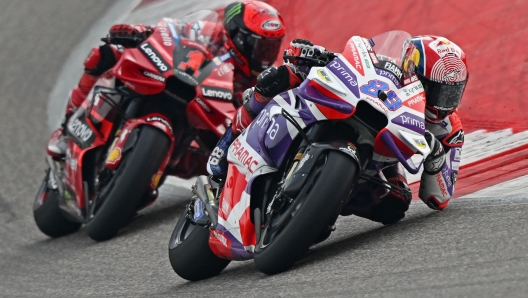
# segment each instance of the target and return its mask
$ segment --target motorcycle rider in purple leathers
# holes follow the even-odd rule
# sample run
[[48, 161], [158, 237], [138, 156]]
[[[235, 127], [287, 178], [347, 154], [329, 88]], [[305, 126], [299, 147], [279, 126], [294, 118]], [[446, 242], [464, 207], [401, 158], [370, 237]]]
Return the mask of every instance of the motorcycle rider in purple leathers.
[[[457, 112], [469, 75], [464, 52], [454, 43], [442, 37], [434, 36], [418, 36], [408, 39], [402, 51], [401, 59], [404, 73], [402, 80], [405, 86], [414, 76], [421, 80], [426, 96], [426, 108], [425, 112], [426, 126], [425, 137], [432, 151], [425, 159], [420, 185], [419, 196], [426, 205], [435, 210], [442, 210], [447, 206], [453, 194], [461, 158], [462, 147], [464, 140], [464, 132]], [[301, 59], [286, 60], [284, 65], [267, 69], [258, 76], [256, 86], [245, 91], [243, 95], [244, 103], [237, 111], [231, 126], [220, 140], [210, 156], [207, 167], [208, 172], [216, 179], [223, 180], [227, 174], [227, 150], [236, 137], [242, 133], [272, 98], [280, 93], [300, 85], [310, 70], [310, 66]], [[381, 171], [389, 183], [410, 191], [399, 193], [364, 181], [341, 211], [341, 216], [354, 214], [384, 224], [392, 224], [402, 219], [409, 207], [412, 197], [403, 167], [398, 163]], [[285, 52], [285, 56], [289, 56], [315, 58], [326, 50], [322, 47], [314, 45], [307, 40], [297, 39], [291, 42], [289, 47]]]

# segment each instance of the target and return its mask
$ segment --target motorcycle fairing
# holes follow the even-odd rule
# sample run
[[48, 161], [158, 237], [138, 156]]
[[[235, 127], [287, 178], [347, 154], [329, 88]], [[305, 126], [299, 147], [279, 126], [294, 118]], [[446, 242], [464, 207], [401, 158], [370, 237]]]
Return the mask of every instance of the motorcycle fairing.
[[247, 182], [247, 176], [240, 171], [235, 164], [229, 164], [228, 170], [229, 174], [221, 194], [221, 198], [218, 213], [218, 223], [215, 229], [210, 231], [209, 244], [214, 253], [226, 259], [239, 260], [247, 260], [253, 257], [252, 253], [256, 240], [255, 227], [250, 218], [250, 196], [247, 189], [252, 184]]
[[[220, 209], [226, 209], [219, 214], [218, 224], [222, 226], [221, 231], [211, 232], [210, 245], [218, 251], [223, 244], [223, 257], [232, 258], [227, 252], [242, 248], [250, 253], [255, 244], [252, 237], [247, 237], [255, 232], [240, 227], [251, 224], [248, 214], [250, 209], [251, 187], [250, 182], [260, 175], [276, 171], [283, 162], [290, 146], [299, 132], [282, 114], [283, 109], [303, 128], [318, 121], [339, 119], [353, 115], [362, 100], [387, 118], [387, 125], [371, 141], [374, 146], [374, 163], [400, 161], [409, 171], [418, 170], [406, 160], [412, 154], [419, 152], [426, 156], [430, 150], [422, 134], [416, 132], [424, 125], [424, 113], [410, 107], [409, 100], [414, 100], [416, 105], [422, 105], [424, 89], [419, 82], [410, 83], [406, 88], [414, 88], [414, 95], [394, 83], [392, 79], [378, 74], [363, 39], [359, 37], [351, 37], [343, 53], [325, 67], [313, 67], [301, 86], [274, 97], [249, 126], [233, 143], [229, 148], [227, 159], [229, 163], [227, 183], [237, 183], [229, 187], [245, 188], [241, 195], [236, 192], [223, 192], [220, 198]], [[218, 241], [218, 234], [231, 241]], [[380, 97], [380, 91], [385, 93], [386, 97]], [[249, 233], [243, 237], [242, 231]]]

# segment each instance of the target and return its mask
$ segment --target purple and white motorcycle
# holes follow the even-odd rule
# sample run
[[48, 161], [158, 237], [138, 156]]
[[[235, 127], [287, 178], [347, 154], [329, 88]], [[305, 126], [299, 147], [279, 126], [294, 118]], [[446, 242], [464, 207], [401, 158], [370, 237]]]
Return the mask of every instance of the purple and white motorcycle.
[[417, 173], [423, 162], [416, 166], [411, 159], [414, 154], [429, 155], [430, 149], [424, 137], [425, 129], [424, 117], [425, 95], [423, 87], [417, 77], [403, 78], [399, 58], [409, 34], [402, 31], [390, 31], [370, 39], [354, 36], [347, 43], [341, 55], [326, 52], [316, 59], [308, 58], [313, 65], [305, 81], [298, 87], [276, 96], [229, 148], [228, 159], [229, 165], [227, 178], [222, 186], [205, 176], [199, 176], [193, 188], [193, 197], [174, 229], [169, 244], [169, 258], [175, 272], [184, 279], [199, 280], [219, 274], [231, 260], [245, 260], [253, 258], [258, 269], [268, 275], [286, 270], [304, 255], [305, 251], [321, 237], [336, 220], [342, 208], [350, 199], [359, 183], [367, 181], [400, 193], [409, 191], [388, 182], [380, 172], [383, 168], [399, 162], [411, 173]]

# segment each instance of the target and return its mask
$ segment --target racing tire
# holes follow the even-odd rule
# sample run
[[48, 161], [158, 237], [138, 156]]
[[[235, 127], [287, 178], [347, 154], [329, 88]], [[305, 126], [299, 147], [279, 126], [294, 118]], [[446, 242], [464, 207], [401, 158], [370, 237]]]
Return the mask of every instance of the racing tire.
[[86, 231], [89, 237], [97, 241], [104, 241], [113, 238], [119, 231], [124, 226], [131, 221], [140, 202], [147, 191], [153, 177], [158, 171], [170, 148], [170, 141], [166, 134], [157, 128], [148, 125], [144, 125], [135, 129], [140, 129], [139, 136], [134, 145], [125, 155], [114, 175], [105, 187], [110, 187], [96, 200], [101, 200], [101, 204], [95, 212], [93, 218], [89, 219], [86, 225]]
[[[357, 170], [356, 162], [351, 157], [336, 151], [330, 151], [324, 156], [320, 157], [319, 167], [314, 168], [299, 195], [294, 199], [287, 212], [288, 219], [276, 230], [278, 234], [271, 240], [265, 243], [266, 239], [263, 230], [255, 249], [254, 262], [257, 269], [262, 272], [269, 275], [275, 274], [285, 271], [306, 254], [309, 248], [317, 239], [324, 230], [328, 228], [329, 224], [335, 222], [341, 209], [353, 188]], [[326, 162], [323, 161], [326, 156]]]
[[58, 190], [48, 188], [49, 171], [36, 196], [33, 211], [34, 219], [36, 224], [40, 231], [50, 237], [55, 238], [71, 234], [81, 229], [82, 223], [69, 221], [60, 209], [59, 204], [59, 199], [60, 195]]
[[178, 221], [172, 234], [169, 243], [169, 259], [172, 267], [176, 274], [185, 279], [191, 281], [198, 281], [218, 275], [223, 270], [224, 270], [231, 261], [226, 259], [221, 258], [215, 255], [209, 246], [209, 237], [210, 233], [208, 229], [195, 225], [185, 218], [185, 214], [183, 214]]

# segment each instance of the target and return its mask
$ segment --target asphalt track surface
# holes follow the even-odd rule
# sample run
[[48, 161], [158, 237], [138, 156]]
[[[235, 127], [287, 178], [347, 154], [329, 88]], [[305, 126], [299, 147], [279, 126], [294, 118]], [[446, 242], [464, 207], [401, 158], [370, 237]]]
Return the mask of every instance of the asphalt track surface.
[[311, 252], [288, 272], [270, 277], [258, 272], [251, 261], [233, 263], [219, 276], [202, 282], [188, 283], [174, 274], [167, 259], [167, 244], [172, 230], [189, 197], [188, 182], [178, 186], [166, 186], [158, 202], [144, 211], [142, 217], [127, 227], [114, 239], [101, 243], [93, 242], [83, 231], [58, 239], [49, 239], [36, 228], [32, 215], [32, 201], [44, 173], [44, 150], [49, 134], [46, 112], [48, 95], [69, 52], [89, 30], [90, 26], [113, 2], [105, 0], [2, 0], [0, 14], [0, 72], [0, 297], [239, 297], [243, 296], [276, 297], [526, 297], [528, 292], [528, 195], [488, 198], [457, 199], [443, 212], [432, 211], [419, 202], [413, 204], [405, 219], [396, 225], [386, 227], [355, 217], [340, 218], [337, 223], [337, 229], [329, 240], [313, 248]]

